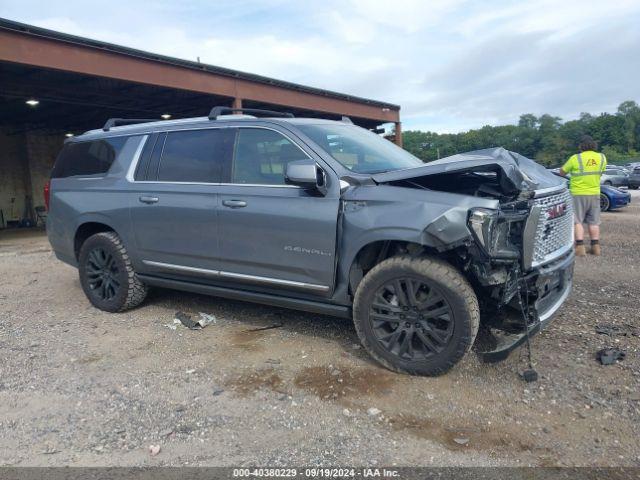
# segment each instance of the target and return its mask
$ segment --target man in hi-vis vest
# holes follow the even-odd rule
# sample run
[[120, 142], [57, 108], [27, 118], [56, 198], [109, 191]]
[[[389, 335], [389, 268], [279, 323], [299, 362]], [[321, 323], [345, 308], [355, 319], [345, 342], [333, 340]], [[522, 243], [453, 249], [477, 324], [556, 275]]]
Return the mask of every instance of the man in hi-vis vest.
[[574, 202], [575, 226], [575, 252], [577, 256], [585, 256], [586, 252], [584, 244], [584, 231], [583, 224], [587, 223], [591, 244], [590, 254], [601, 255], [599, 239], [600, 231], [600, 181], [607, 164], [606, 157], [601, 153], [596, 152], [597, 146], [595, 141], [590, 136], [584, 135], [581, 140], [579, 146], [579, 153], [570, 157], [560, 170], [561, 175], [570, 175], [570, 189]]

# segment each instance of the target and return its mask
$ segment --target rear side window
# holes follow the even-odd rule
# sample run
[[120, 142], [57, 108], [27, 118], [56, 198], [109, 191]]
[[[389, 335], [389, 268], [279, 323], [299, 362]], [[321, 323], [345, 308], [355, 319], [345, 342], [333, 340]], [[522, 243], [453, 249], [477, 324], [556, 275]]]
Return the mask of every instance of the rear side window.
[[234, 132], [230, 129], [207, 129], [189, 131], [169, 132], [164, 143], [158, 171], [157, 181], [182, 182], [215, 183], [224, 182], [225, 172], [230, 161], [234, 138]]
[[82, 176], [99, 175], [107, 173], [116, 158], [122, 149], [128, 137], [116, 137], [84, 142], [74, 142], [65, 144], [56, 161], [51, 176], [53, 178], [61, 178], [75, 176]]

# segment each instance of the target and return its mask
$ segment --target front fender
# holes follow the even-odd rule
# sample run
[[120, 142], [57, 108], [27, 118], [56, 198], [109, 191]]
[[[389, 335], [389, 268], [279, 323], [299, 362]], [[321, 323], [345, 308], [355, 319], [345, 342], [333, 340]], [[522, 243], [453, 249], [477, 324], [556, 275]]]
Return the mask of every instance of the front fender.
[[349, 271], [358, 253], [367, 245], [380, 241], [402, 241], [422, 245], [440, 250], [444, 250], [469, 238], [471, 234], [467, 227], [468, 210], [475, 207], [498, 208], [498, 200], [428, 190], [381, 185], [376, 186], [363, 186], [350, 189], [343, 195], [342, 203], [341, 234], [339, 245], [339, 275], [338, 284], [345, 285], [348, 281]]

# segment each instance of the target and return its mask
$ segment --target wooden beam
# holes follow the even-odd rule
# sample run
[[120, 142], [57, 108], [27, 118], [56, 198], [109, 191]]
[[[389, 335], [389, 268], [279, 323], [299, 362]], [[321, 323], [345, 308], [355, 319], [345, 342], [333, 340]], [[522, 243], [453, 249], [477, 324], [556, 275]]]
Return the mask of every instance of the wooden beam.
[[271, 85], [168, 63], [161, 60], [156, 61], [123, 53], [108, 51], [86, 45], [73, 43], [6, 30], [0, 30], [0, 61], [15, 63], [141, 83], [222, 96], [231, 99], [237, 98], [265, 102], [285, 107], [294, 107], [341, 115], [356, 116], [381, 122], [399, 122], [399, 111], [374, 105], [307, 92], [302, 92], [276, 85]]

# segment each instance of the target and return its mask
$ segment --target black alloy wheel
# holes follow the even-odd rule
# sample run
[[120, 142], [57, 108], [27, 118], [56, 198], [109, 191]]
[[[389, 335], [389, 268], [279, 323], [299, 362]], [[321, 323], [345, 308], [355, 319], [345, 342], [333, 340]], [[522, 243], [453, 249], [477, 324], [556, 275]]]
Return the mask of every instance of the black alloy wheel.
[[119, 236], [112, 230], [95, 234], [86, 239], [81, 246], [78, 257], [78, 267], [81, 286], [88, 299], [96, 307], [107, 312], [120, 312], [138, 306], [145, 298], [147, 294], [147, 286], [141, 282], [133, 268], [131, 260]]
[[384, 260], [371, 269], [358, 284], [353, 303], [353, 317], [355, 329], [362, 344], [369, 354], [382, 365], [393, 371], [415, 375], [440, 375], [451, 369], [470, 349], [478, 332], [480, 315], [477, 298], [472, 287], [464, 276], [452, 265], [440, 259], [429, 256], [413, 256], [400, 254]]
[[377, 340], [392, 354], [407, 361], [423, 360], [442, 352], [449, 343], [453, 335], [454, 327], [452, 310], [446, 300], [436, 287], [421, 279], [406, 277], [400, 277], [385, 284], [377, 290], [369, 312], [373, 330]]
[[115, 259], [113, 255], [100, 246], [89, 251], [86, 269], [87, 281], [93, 295], [104, 301], [108, 301], [116, 297], [122, 284], [123, 280]]

